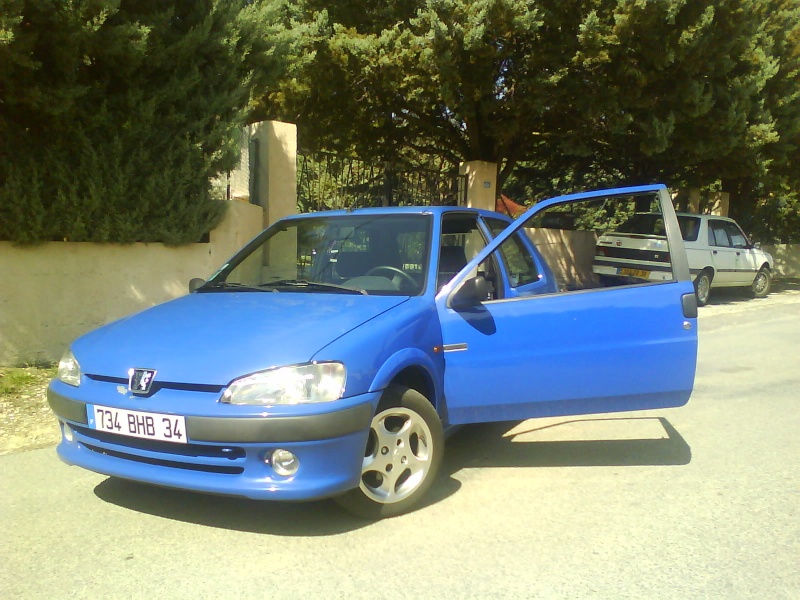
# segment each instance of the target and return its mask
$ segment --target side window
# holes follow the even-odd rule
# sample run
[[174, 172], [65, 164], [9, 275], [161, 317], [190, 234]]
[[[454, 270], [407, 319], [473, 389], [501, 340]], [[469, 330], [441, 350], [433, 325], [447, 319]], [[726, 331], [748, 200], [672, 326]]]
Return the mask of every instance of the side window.
[[560, 292], [658, 283], [673, 280], [672, 266], [664, 219], [657, 194], [649, 192], [636, 195], [612, 196], [578, 200], [552, 206], [530, 218], [524, 229], [555, 276]]
[[700, 219], [696, 217], [691, 217], [682, 215], [678, 215], [678, 219], [682, 237], [684, 241], [692, 242], [697, 241], [700, 228]]
[[731, 242], [732, 247], [737, 248], [745, 248], [747, 245], [747, 237], [735, 223], [727, 222], [725, 224], [727, 232]]
[[495, 218], [489, 217], [484, 219], [484, 221], [490, 230], [493, 237], [495, 237], [507, 228], [510, 224], [508, 221]]
[[731, 247], [732, 245], [727, 232], [724, 222], [716, 221], [709, 221], [710, 234], [709, 239], [713, 241], [713, 245], [720, 247]]
[[[473, 258], [486, 246], [487, 242], [478, 224], [477, 214], [466, 214], [452, 213], [444, 215], [442, 222], [442, 232], [440, 241], [439, 258], [437, 277], [437, 289], [441, 289], [448, 282]], [[493, 260], [489, 259], [481, 264], [473, 275], [482, 274], [490, 284], [492, 290], [492, 297], [496, 297], [496, 290], [501, 289], [496, 278]]]

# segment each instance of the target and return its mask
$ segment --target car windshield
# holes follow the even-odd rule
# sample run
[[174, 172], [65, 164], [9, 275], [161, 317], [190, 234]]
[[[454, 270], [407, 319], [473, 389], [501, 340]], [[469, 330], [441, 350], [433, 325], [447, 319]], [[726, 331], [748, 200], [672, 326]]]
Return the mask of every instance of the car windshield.
[[199, 291], [247, 291], [397, 295], [417, 295], [423, 292], [430, 250], [431, 215], [411, 214], [359, 214], [332, 216], [319, 213], [305, 218], [285, 220], [270, 227], [218, 271]]

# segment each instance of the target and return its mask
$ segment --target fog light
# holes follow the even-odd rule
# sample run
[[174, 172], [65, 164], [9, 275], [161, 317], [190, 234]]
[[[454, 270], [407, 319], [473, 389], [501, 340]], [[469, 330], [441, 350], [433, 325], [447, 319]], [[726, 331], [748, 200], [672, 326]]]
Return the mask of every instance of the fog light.
[[63, 430], [64, 438], [69, 442], [73, 442], [74, 440], [74, 435], [72, 430], [67, 424], [63, 424]]
[[282, 476], [290, 476], [295, 474], [299, 467], [299, 459], [292, 452], [282, 449], [277, 449], [272, 452], [270, 461], [272, 466], [276, 473]]

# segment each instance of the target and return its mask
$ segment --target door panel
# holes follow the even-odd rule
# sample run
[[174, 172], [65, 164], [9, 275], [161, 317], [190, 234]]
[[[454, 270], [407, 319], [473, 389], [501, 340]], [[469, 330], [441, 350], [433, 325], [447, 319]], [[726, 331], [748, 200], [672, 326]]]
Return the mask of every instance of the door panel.
[[753, 281], [757, 272], [761, 266], [758, 262], [755, 253], [752, 249], [740, 249], [737, 254], [737, 270], [742, 285], [750, 285]]
[[[691, 284], [670, 283], [634, 288], [623, 288], [550, 295], [485, 303], [469, 312], [445, 308], [440, 314], [445, 352], [445, 390], [450, 424], [521, 419], [533, 417], [620, 411], [683, 405], [688, 400], [694, 380], [696, 353], [696, 334], [694, 328], [686, 331], [679, 301], [680, 292], [692, 294]], [[447, 352], [448, 348], [465, 348], [465, 349]]]
[[707, 223], [709, 229], [708, 233], [711, 250], [713, 265], [715, 270], [714, 281], [714, 285], [725, 286], [737, 285], [737, 252], [732, 246], [725, 222], [711, 220]]
[[[662, 185], [568, 196], [541, 203], [490, 242], [436, 297], [442, 331], [445, 362], [445, 391], [449, 423], [453, 424], [681, 406], [688, 400], [693, 385], [696, 362], [696, 319], [683, 313], [682, 297], [694, 298], [685, 252], [671, 201]], [[560, 286], [563, 291], [482, 302], [466, 309], [454, 309], [449, 302], [469, 273], [518, 230], [532, 225], [538, 212], [556, 208], [560, 232], [554, 239], [573, 237], [575, 229], [594, 214], [611, 229], [621, 221], [608, 210], [616, 195], [625, 196], [631, 211], [663, 210], [674, 278], [669, 282], [635, 284], [617, 277], [614, 284], [591, 276], [590, 269], [579, 291], [572, 286]], [[563, 241], [563, 267], [592, 261], [592, 257], [574, 256], [576, 245]], [[593, 255], [593, 245], [586, 250]]]
[[756, 264], [755, 254], [752, 248], [748, 248], [749, 244], [747, 237], [736, 223], [730, 222], [726, 222], [727, 229], [732, 245], [736, 252], [736, 279], [737, 283], [743, 286], [751, 284], [760, 265]]

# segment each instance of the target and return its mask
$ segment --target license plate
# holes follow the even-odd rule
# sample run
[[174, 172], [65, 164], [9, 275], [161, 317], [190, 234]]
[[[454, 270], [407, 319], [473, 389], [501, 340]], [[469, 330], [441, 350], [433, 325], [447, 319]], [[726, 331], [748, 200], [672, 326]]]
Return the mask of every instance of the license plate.
[[644, 270], [625, 268], [619, 268], [619, 275], [648, 279], [650, 275], [650, 271]]
[[176, 443], [187, 443], [186, 435], [185, 418], [180, 416], [129, 410], [93, 405], [88, 406], [89, 425], [92, 429], [145, 439], [157, 440]]

